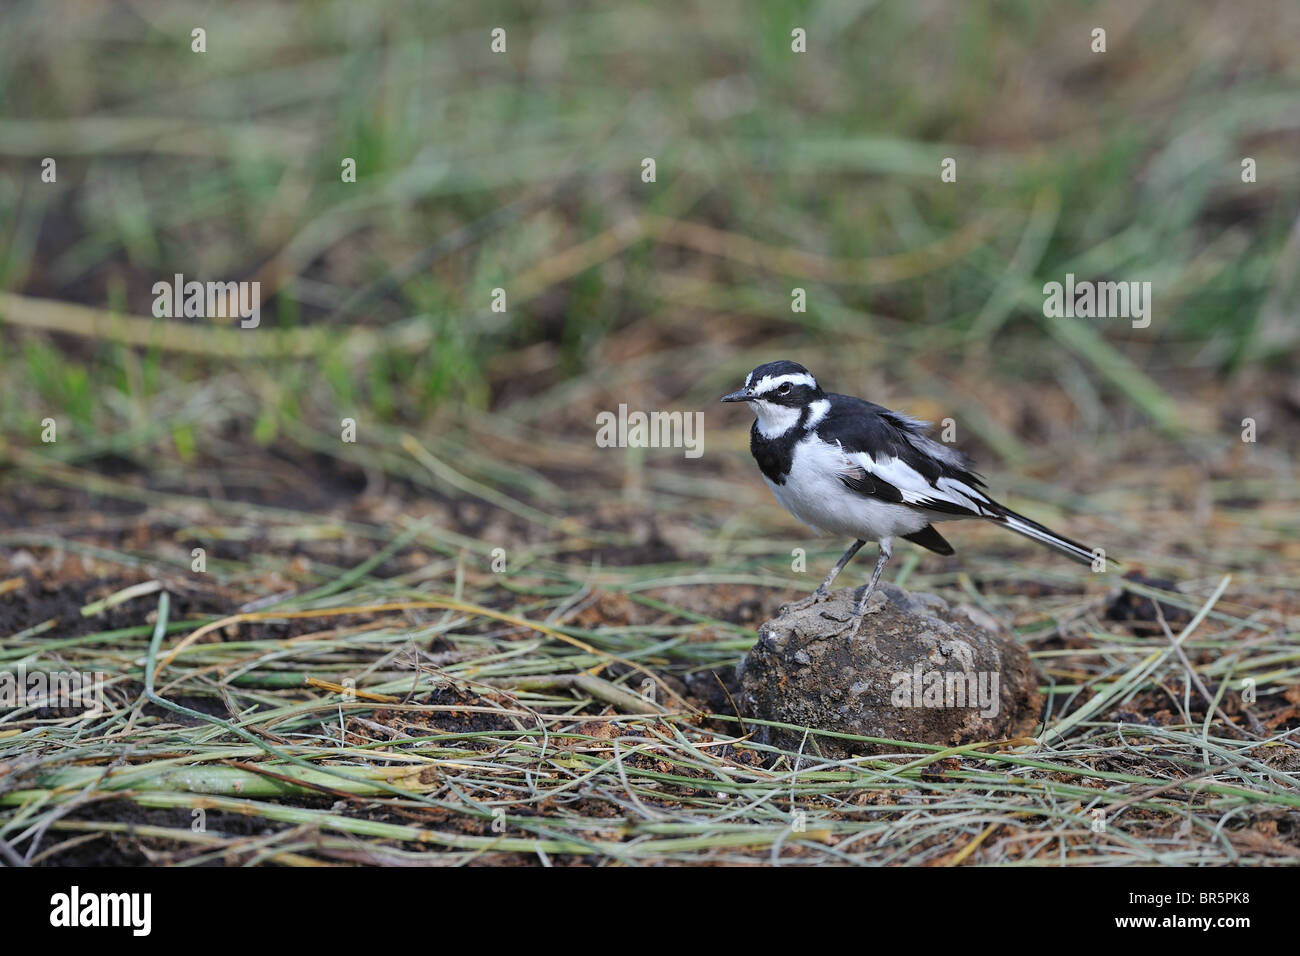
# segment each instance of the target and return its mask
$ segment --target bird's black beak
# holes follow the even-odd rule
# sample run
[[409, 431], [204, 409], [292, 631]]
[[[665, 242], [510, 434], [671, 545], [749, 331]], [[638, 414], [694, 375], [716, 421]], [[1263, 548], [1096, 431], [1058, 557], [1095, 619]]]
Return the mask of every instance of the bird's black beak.
[[723, 396], [720, 401], [725, 403], [730, 402], [742, 402], [749, 401], [753, 396], [749, 389], [745, 388]]

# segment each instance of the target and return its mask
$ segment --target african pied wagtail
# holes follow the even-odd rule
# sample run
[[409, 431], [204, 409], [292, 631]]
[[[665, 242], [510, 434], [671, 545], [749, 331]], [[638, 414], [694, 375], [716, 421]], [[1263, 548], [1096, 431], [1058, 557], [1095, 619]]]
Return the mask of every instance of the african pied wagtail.
[[806, 607], [827, 599], [833, 580], [868, 540], [878, 541], [879, 555], [868, 585], [845, 628], [859, 629], [868, 600], [891, 553], [895, 535], [946, 556], [955, 551], [930, 523], [971, 517], [989, 519], [1091, 566], [1095, 557], [1091, 550], [1009, 510], [989, 497], [965, 454], [925, 436], [930, 424], [852, 396], [823, 392], [809, 370], [791, 361], [777, 361], [756, 367], [746, 378], [745, 387], [722, 398], [721, 402], [746, 402], [757, 417], [751, 429], [751, 452], [780, 505], [816, 531], [849, 536], [856, 539], [811, 597], [788, 606], [788, 610]]

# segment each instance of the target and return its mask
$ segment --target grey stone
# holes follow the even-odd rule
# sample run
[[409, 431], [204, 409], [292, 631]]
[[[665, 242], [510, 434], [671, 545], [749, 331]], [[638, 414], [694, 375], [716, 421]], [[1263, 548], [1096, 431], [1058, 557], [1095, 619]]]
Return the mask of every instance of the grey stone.
[[[744, 716], [822, 730], [903, 741], [950, 745], [1030, 735], [1036, 730], [1043, 703], [1038, 677], [1025, 650], [984, 610], [963, 605], [951, 607], [942, 598], [879, 584], [859, 634], [851, 638], [844, 626], [854, 607], [859, 589], [840, 589], [825, 602], [782, 614], [760, 626], [759, 638], [740, 666], [740, 707]], [[835, 758], [897, 750], [890, 746], [820, 736], [803, 751]], [[788, 749], [798, 749], [805, 734], [778, 728], [756, 727], [758, 740]]]

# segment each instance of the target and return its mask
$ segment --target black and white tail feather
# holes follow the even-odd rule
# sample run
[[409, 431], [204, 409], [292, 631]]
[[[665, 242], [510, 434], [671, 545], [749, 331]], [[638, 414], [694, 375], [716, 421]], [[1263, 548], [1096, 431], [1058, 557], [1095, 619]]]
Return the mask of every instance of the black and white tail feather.
[[721, 399], [726, 402], [746, 402], [757, 416], [751, 431], [751, 451], [776, 498], [791, 513], [815, 529], [853, 536], [856, 540], [807, 603], [824, 600], [835, 577], [868, 539], [880, 543], [878, 562], [850, 623], [856, 629], [883, 567], [891, 555], [895, 535], [943, 555], [955, 552], [932, 524], [965, 518], [990, 520], [1089, 566], [1105, 559], [1091, 549], [1009, 509], [990, 497], [966, 454], [928, 437], [929, 423], [851, 396], [823, 392], [810, 372], [794, 362], [782, 361], [759, 366], [746, 378], [745, 387]]
[[1079, 543], [1058, 534], [1030, 519], [1004, 508], [1001, 522], [1009, 529], [1048, 546], [1086, 565], [1092, 566], [1098, 559], [1098, 554]]

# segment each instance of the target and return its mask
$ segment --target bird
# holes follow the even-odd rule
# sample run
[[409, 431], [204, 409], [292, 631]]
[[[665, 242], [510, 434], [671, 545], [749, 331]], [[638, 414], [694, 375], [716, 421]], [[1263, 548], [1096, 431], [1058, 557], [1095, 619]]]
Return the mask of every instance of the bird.
[[723, 403], [746, 403], [756, 416], [750, 430], [750, 449], [764, 480], [782, 507], [815, 531], [849, 537], [855, 540], [810, 597], [781, 608], [784, 613], [826, 601], [835, 578], [869, 540], [878, 543], [878, 558], [868, 584], [849, 619], [836, 619], [857, 636], [868, 605], [898, 537], [944, 556], [955, 552], [933, 524], [965, 518], [986, 519], [1052, 548], [1083, 564], [1106, 567], [1105, 551], [1091, 549], [1005, 507], [990, 496], [967, 455], [928, 436], [930, 423], [853, 396], [824, 392], [810, 370], [793, 361], [781, 360], [759, 365], [745, 379], [744, 387], [720, 398]]

